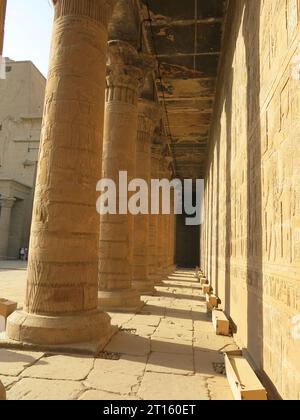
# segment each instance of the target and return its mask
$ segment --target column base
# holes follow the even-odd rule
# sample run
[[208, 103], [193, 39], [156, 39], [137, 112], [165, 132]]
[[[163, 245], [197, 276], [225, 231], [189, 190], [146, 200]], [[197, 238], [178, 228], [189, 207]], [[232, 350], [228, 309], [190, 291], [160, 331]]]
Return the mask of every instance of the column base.
[[3, 384], [2, 384], [0, 380], [0, 401], [2, 401], [6, 400], [6, 391]]
[[99, 291], [98, 296], [98, 301], [99, 307], [105, 311], [110, 312], [124, 312], [135, 313], [139, 311], [144, 305], [144, 303], [141, 299], [140, 293], [136, 290], [130, 289], [117, 289], [119, 290], [103, 291]]
[[117, 328], [111, 326], [109, 315], [99, 310], [90, 313], [68, 316], [46, 316], [31, 314], [21, 311], [14, 312], [8, 319], [5, 337], [3, 341], [0, 341], [0, 348], [4, 345], [25, 348], [31, 348], [46, 351], [79, 352], [96, 354], [103, 349], [117, 331]]
[[155, 289], [154, 284], [150, 281], [133, 281], [132, 284], [133, 288], [138, 291], [141, 295], [152, 295], [155, 293]]

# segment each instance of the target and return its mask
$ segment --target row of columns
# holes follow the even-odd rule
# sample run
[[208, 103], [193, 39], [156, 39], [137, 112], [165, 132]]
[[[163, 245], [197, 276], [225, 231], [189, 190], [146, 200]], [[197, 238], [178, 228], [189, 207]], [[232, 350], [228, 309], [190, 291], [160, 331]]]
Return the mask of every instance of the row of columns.
[[[47, 84], [29, 255], [26, 297], [24, 309], [13, 314], [8, 320], [7, 335], [10, 340], [40, 345], [74, 345], [80, 343], [95, 343], [96, 349], [103, 347], [113, 333], [109, 317], [103, 310], [136, 310], [142, 305], [141, 294], [154, 292], [154, 286], [172, 271], [174, 260], [174, 217], [169, 215], [152, 215], [110, 214], [99, 216], [96, 211], [96, 185], [101, 177], [112, 179], [118, 184], [119, 171], [127, 171], [129, 181], [136, 177], [149, 181], [151, 177], [165, 176], [162, 146], [151, 141], [159, 119], [158, 105], [138, 98], [147, 74], [155, 69], [153, 60], [137, 51], [132, 45], [122, 41], [108, 41], [108, 25], [116, 0], [53, 0], [55, 13], [50, 65]], [[127, 203], [127, 197], [121, 197], [119, 204]]]

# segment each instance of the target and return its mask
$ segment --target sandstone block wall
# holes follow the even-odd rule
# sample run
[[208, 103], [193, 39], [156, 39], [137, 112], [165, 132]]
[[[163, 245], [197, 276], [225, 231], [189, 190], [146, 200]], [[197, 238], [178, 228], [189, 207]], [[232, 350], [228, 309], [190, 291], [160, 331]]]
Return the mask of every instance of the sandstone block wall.
[[209, 161], [206, 172], [206, 214], [205, 223], [202, 227], [202, 264], [226, 311], [235, 325], [237, 341], [248, 351], [258, 369], [263, 371], [284, 399], [300, 399], [300, 194], [300, 86], [299, 75], [300, 53], [300, 0], [232, 0], [229, 7], [213, 125], [210, 142]]

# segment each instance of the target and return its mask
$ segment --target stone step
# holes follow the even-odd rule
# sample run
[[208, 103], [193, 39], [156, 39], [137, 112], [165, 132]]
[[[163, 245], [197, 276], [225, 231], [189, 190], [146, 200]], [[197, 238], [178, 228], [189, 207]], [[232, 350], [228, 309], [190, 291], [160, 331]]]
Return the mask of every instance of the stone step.
[[216, 310], [213, 310], [212, 319], [214, 329], [217, 335], [228, 336], [230, 336], [230, 323], [224, 312], [221, 310], [214, 309]]

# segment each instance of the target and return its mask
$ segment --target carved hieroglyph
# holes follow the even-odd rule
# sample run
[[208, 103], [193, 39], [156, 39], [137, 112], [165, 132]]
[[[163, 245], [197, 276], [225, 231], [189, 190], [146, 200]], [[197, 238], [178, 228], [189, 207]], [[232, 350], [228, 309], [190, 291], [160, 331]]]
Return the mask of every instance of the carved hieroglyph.
[[218, 295], [226, 312], [236, 326], [236, 338], [241, 347], [246, 348], [257, 368], [264, 371], [281, 396], [288, 400], [300, 400], [300, 341], [294, 333], [300, 311], [300, 196], [300, 82], [296, 76], [300, 41], [300, 2], [296, 0], [278, 1], [266, 0], [262, 1], [235, 2], [228, 15], [228, 36], [224, 36], [226, 53], [220, 69], [220, 80], [211, 134], [211, 145], [208, 157], [206, 180], [206, 211], [202, 233], [202, 264], [208, 278]]
[[[139, 92], [143, 85], [146, 74], [154, 68], [153, 60], [146, 56], [138, 53], [132, 45], [122, 41], [109, 41], [108, 48], [107, 81], [105, 121], [104, 131], [103, 162], [102, 177], [112, 179], [119, 185], [119, 171], [127, 171], [129, 181], [135, 177], [136, 165], [136, 150], [138, 123], [138, 98]], [[100, 222], [99, 286], [99, 302], [100, 306], [111, 310], [116, 309], [134, 310], [141, 305], [140, 293], [132, 288], [133, 264], [133, 216], [129, 214], [121, 214], [113, 215], [101, 215]], [[127, 203], [126, 197], [123, 204]]]
[[54, 4], [55, 12], [51, 55], [46, 94], [41, 143], [30, 245], [26, 300], [23, 312], [17, 312], [9, 318], [7, 332], [9, 339], [37, 344], [52, 345], [87, 342], [104, 342], [110, 336], [110, 320], [108, 316], [97, 309], [99, 224], [99, 217], [96, 211], [96, 184], [102, 174], [100, 170], [103, 129], [107, 39], [107, 26], [115, 1], [111, 0], [55, 0]]

